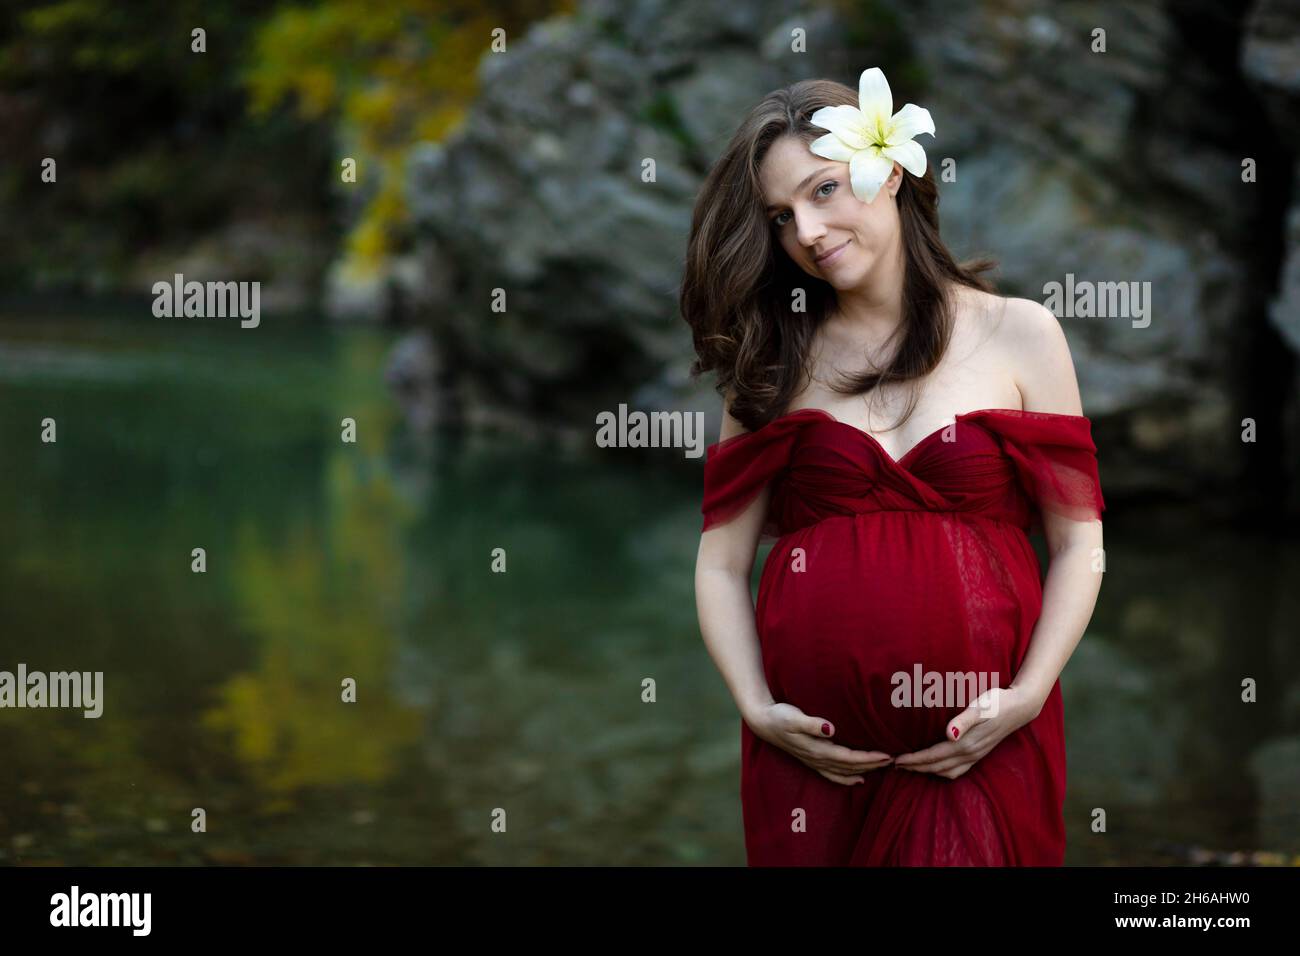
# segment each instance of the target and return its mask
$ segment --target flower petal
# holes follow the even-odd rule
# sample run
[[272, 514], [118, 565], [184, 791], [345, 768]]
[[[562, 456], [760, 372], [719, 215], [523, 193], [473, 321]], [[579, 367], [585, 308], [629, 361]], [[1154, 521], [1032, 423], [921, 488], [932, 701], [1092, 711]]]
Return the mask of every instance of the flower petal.
[[924, 176], [927, 164], [926, 155], [920, 144], [913, 141], [908, 141], [897, 145], [887, 147], [881, 150], [881, 154], [891, 161], [896, 161], [908, 172], [917, 177]]
[[850, 162], [850, 175], [853, 191], [856, 197], [865, 203], [870, 203], [875, 199], [880, 187], [893, 171], [893, 162], [876, 153], [875, 149], [865, 149], [856, 153]]
[[874, 129], [878, 126], [885, 129], [893, 113], [892, 104], [892, 93], [883, 72], [876, 66], [863, 71], [859, 81], [859, 110], [865, 117], [869, 128]]
[[890, 134], [888, 138], [889, 145], [896, 145], [909, 140], [922, 133], [935, 134], [935, 126], [929, 111], [909, 102], [892, 118]]
[[829, 133], [812, 142], [809, 146], [810, 151], [816, 155], [835, 161], [849, 163], [856, 151], [833, 133]]
[[851, 149], [861, 149], [871, 144], [866, 134], [866, 122], [861, 112], [852, 106], [842, 105], [831, 107], [824, 107], [816, 111], [810, 118], [811, 125], [826, 129], [837, 136]]

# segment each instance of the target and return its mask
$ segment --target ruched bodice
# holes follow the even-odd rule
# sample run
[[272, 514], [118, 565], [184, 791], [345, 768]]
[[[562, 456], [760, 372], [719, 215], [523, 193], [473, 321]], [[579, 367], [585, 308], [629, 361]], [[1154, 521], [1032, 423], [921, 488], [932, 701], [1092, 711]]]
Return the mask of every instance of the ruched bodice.
[[871, 435], [818, 409], [802, 409], [775, 419], [758, 431], [734, 436], [708, 449], [703, 510], [705, 530], [730, 518], [775, 478], [764, 534], [775, 537], [831, 516], [879, 511], [918, 511], [972, 514], [1011, 523], [1031, 532], [1042, 526], [1036, 504], [1079, 521], [1100, 516], [1104, 508], [1089, 420], [1082, 416], [988, 408], [957, 415], [954, 422], [927, 435], [895, 461]]

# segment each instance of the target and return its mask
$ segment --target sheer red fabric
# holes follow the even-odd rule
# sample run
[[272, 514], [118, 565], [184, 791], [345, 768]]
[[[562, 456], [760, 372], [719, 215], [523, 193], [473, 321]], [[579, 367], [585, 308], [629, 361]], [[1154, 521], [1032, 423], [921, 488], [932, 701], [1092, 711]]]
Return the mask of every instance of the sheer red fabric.
[[[1041, 567], [1027, 535], [1040, 528], [1043, 510], [1075, 520], [1099, 519], [1104, 509], [1090, 420], [1081, 416], [991, 408], [958, 415], [954, 424], [928, 435], [895, 462], [872, 436], [819, 410], [803, 408], [707, 449], [702, 507], [705, 530], [731, 519], [772, 483], [763, 536], [777, 538], [763, 568], [755, 613], [764, 669], [773, 698], [835, 723], [834, 743], [900, 755], [940, 743], [948, 721], [973, 701], [947, 706], [898, 706], [899, 674], [983, 675], [987, 686], [1008, 687], [1019, 668], [1041, 610]], [[832, 782], [787, 753], [759, 739], [741, 721], [741, 800], [749, 865], [1061, 865], [1065, 846], [1062, 811], [1066, 776], [1061, 693], [1057, 683], [1037, 718], [1012, 734], [956, 780], [895, 768], [866, 772], [866, 784], [851, 787]]]

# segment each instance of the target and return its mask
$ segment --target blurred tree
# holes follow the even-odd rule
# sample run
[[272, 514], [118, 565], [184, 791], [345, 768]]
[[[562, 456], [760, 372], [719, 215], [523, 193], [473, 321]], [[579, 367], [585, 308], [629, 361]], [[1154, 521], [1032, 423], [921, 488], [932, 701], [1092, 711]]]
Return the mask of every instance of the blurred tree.
[[[0, 286], [90, 292], [120, 291], [133, 265], [154, 252], [175, 252], [235, 221], [265, 219], [272, 209], [310, 234], [338, 232], [327, 212], [331, 196], [324, 179], [330, 159], [328, 127], [290, 114], [264, 114], [256, 124], [249, 121], [241, 79], [242, 64], [267, 7], [256, 0], [139, 0], [128, 5], [105, 0], [60, 0], [49, 3], [0, 6], [0, 129], [4, 129], [5, 155], [0, 175], [0, 201], [8, 213], [0, 219], [0, 238], [9, 253], [0, 264]], [[41, 182], [41, 162], [47, 156], [57, 161], [58, 184]], [[191, 51], [191, 32], [201, 26], [206, 32], [206, 53]]]
[[419, 141], [440, 140], [458, 126], [475, 91], [478, 59], [491, 47], [493, 29], [504, 29], [507, 43], [516, 42], [529, 22], [574, 8], [574, 0], [395, 0], [380, 7], [366, 0], [329, 0], [316, 6], [283, 6], [261, 27], [256, 38], [252, 65], [246, 76], [254, 115], [264, 115], [287, 98], [295, 98], [299, 115], [308, 120], [337, 117], [341, 151], [335, 165], [334, 181], [341, 183], [338, 163], [344, 155], [356, 158], [361, 207], [349, 237], [347, 265], [365, 271], [401, 249], [405, 241], [404, 163], [410, 147]]
[[[0, 259], [0, 291], [56, 290], [77, 293], [141, 292], [141, 267], [146, 273], [201, 246], [210, 251], [199, 260], [222, 265], [255, 261], [257, 278], [271, 278], [280, 261], [315, 288], [345, 235], [351, 262], [374, 263], [401, 246], [404, 220], [402, 173], [406, 152], [417, 141], [441, 138], [458, 123], [474, 89], [477, 61], [500, 26], [514, 43], [534, 18], [571, 8], [572, 0], [396, 0], [382, 5], [354, 0], [269, 4], [255, 0], [133, 0], [54, 0], [42, 3], [0, 3], [0, 124], [6, 151], [0, 170], [0, 240], [8, 254]], [[339, 160], [349, 154], [359, 161], [358, 206], [339, 215]], [[58, 184], [41, 183], [41, 163], [48, 156], [57, 161]], [[206, 52], [191, 51], [191, 32], [201, 26], [206, 32]], [[253, 250], [238, 225], [250, 225], [261, 242]]]

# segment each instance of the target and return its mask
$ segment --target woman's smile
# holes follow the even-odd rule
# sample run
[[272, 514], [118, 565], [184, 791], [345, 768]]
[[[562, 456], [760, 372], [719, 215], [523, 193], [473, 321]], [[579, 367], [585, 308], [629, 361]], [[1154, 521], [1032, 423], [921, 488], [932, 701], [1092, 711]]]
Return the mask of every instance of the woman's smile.
[[833, 263], [842, 257], [844, 251], [851, 240], [846, 240], [846, 242], [815, 259], [815, 263], [820, 267], [825, 267]]

